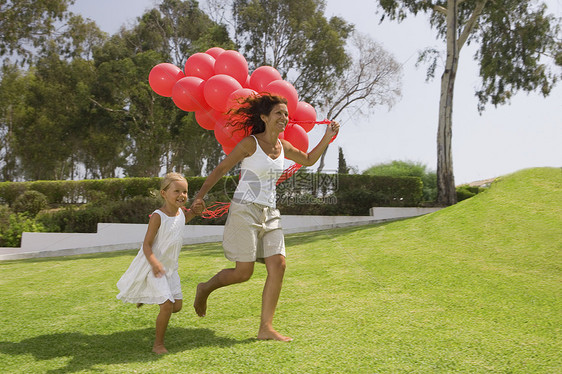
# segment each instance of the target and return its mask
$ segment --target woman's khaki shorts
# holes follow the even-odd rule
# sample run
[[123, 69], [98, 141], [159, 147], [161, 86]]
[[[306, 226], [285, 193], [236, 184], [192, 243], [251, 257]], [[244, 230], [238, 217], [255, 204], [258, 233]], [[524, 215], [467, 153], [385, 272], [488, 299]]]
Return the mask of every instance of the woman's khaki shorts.
[[280, 221], [280, 214], [278, 209], [273, 208], [258, 204], [252, 203], [244, 204], [231, 202], [223, 236], [223, 246], [226, 258], [231, 261], [246, 262], [253, 262], [257, 261], [263, 263], [265, 258], [278, 254], [285, 256], [285, 248], [284, 237]]

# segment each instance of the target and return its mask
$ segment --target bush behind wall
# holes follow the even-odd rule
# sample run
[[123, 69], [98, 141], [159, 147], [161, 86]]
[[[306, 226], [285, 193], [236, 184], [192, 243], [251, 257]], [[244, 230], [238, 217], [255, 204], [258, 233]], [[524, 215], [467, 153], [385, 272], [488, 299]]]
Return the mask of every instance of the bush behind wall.
[[[147, 223], [151, 212], [162, 205], [158, 192], [161, 178], [117, 178], [98, 180], [62, 181], [6, 182], [0, 183], [0, 203], [13, 206], [18, 198], [28, 191], [38, 191], [46, 197], [49, 209], [42, 211], [37, 217], [37, 222], [52, 232], [96, 232], [98, 222], [117, 223]], [[418, 206], [422, 199], [422, 183], [419, 177], [387, 177], [360, 175], [329, 175], [300, 172], [278, 186], [279, 201], [278, 206], [283, 214], [318, 215], [368, 215], [371, 206]], [[222, 178], [209, 193], [206, 199], [207, 205], [211, 205], [214, 201], [229, 202], [237, 185], [238, 177], [227, 176]], [[196, 194], [205, 180], [204, 176], [188, 178], [190, 200]], [[197, 217], [190, 224], [224, 224], [226, 215], [218, 219], [208, 220]]]

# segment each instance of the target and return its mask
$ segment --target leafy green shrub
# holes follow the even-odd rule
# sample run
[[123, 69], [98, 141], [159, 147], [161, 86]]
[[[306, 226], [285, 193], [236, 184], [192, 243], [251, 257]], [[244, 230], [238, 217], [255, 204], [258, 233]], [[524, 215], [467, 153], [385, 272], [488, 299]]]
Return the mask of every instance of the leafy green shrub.
[[79, 207], [73, 206], [69, 206], [55, 211], [47, 212], [38, 215], [37, 220], [51, 231], [58, 232], [78, 232], [89, 233], [97, 231], [97, 223], [148, 223], [149, 218], [149, 214], [162, 205], [161, 198], [137, 196], [133, 198], [122, 201], [100, 201], [84, 205]]
[[5, 205], [1, 204], [3, 205], [0, 205], [0, 230], [1, 232], [2, 228], [7, 227], [7, 226], [9, 222], [9, 216], [13, 213], [10, 209], [9, 206]]
[[29, 216], [34, 218], [40, 211], [48, 207], [48, 204], [46, 196], [40, 192], [32, 190], [26, 191], [15, 200], [12, 207], [13, 211], [17, 213], [27, 213]]
[[459, 201], [465, 200], [476, 195], [477, 194], [487, 189], [484, 188], [465, 185], [462, 185], [456, 188], [457, 200], [457, 201], [461, 202]]
[[435, 171], [428, 169], [428, 167], [422, 163], [409, 161], [392, 161], [388, 163], [383, 163], [372, 166], [363, 172], [363, 174], [375, 176], [381, 176], [402, 177], [409, 176], [422, 178], [423, 186], [423, 200], [426, 202], [432, 202], [436, 200], [437, 194], [437, 176]]
[[26, 213], [10, 213], [7, 218], [7, 225], [0, 224], [0, 247], [21, 247], [22, 232], [43, 232], [47, 231], [45, 227], [34, 219], [29, 217]]
[[28, 189], [30, 184], [27, 182], [0, 182], [0, 203], [5, 204], [12, 206], [15, 200]]

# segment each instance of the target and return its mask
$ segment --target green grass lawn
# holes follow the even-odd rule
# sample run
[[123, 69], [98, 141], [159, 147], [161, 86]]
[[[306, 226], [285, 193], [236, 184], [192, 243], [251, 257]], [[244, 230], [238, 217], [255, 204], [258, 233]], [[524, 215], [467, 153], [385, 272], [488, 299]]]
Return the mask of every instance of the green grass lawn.
[[136, 307], [116, 300], [116, 283], [138, 250], [105, 254], [0, 262], [0, 373], [67, 373], [82, 372], [173, 373], [562, 373], [562, 170], [553, 168], [528, 169], [500, 179], [486, 192], [431, 215], [384, 224], [287, 236], [288, 268], [275, 322], [279, 331], [294, 338], [292, 343], [254, 341], [257, 331], [265, 269], [259, 264], [251, 281], [219, 290], [210, 297], [207, 317], [198, 319], [191, 306], [196, 285], [230, 263], [223, 258], [220, 243], [188, 246], [179, 256], [184, 295], [184, 310], [172, 317], [166, 339], [170, 355], [158, 356], [151, 353], [157, 306]]

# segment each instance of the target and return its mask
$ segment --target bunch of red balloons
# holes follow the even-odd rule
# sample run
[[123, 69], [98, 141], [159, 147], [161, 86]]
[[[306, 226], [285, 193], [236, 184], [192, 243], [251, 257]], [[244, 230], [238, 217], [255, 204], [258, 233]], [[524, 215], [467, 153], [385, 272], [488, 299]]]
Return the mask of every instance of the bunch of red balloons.
[[195, 53], [187, 59], [184, 70], [170, 63], [162, 63], [153, 67], [149, 75], [149, 85], [159, 95], [172, 98], [177, 107], [185, 111], [194, 111], [197, 123], [203, 128], [214, 131], [214, 135], [226, 154], [230, 153], [235, 146], [246, 134], [242, 131], [234, 131], [233, 126], [226, 126], [228, 119], [226, 114], [233, 106], [237, 105], [240, 98], [267, 92], [287, 98], [290, 121], [281, 137], [288, 141], [297, 148], [305, 152], [308, 150], [308, 133], [316, 124], [316, 111], [312, 105], [298, 100], [298, 95], [293, 85], [282, 79], [281, 74], [272, 66], [260, 66], [249, 75], [248, 64], [243, 55], [236, 51], [213, 47], [203, 53]]

